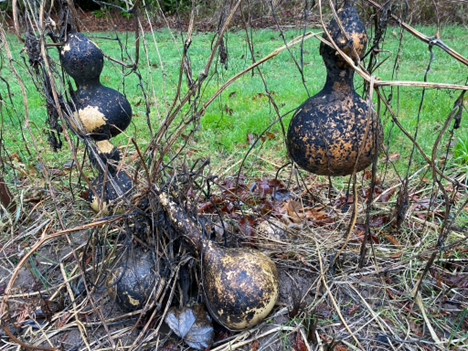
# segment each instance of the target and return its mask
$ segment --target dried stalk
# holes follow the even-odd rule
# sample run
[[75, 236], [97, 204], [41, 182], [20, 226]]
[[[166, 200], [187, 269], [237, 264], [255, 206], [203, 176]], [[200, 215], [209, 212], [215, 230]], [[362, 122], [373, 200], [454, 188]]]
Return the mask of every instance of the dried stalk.
[[[396, 20], [399, 25], [410, 33], [417, 38], [431, 46], [436, 46], [440, 48], [458, 61], [462, 63], [468, 67], [468, 59], [454, 50], [448, 46], [440, 39], [436, 37], [429, 37], [420, 32], [408, 24], [404, 22], [398, 17], [395, 15], [391, 14], [391, 17]], [[381, 5], [372, 0], [364, 0], [377, 9], [382, 10], [383, 8]]]

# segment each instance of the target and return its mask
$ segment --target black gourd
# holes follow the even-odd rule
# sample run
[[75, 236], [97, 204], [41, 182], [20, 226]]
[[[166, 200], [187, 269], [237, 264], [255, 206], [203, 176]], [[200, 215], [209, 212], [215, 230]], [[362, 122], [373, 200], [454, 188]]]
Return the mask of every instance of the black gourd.
[[[288, 152], [292, 160], [303, 169], [319, 175], [336, 176], [352, 174], [368, 167], [376, 159], [382, 140], [382, 128], [378, 117], [372, 108], [356, 93], [353, 82], [354, 70], [334, 48], [322, 42], [320, 46], [320, 53], [324, 61], [327, 71], [326, 83], [321, 91], [304, 103], [296, 113], [291, 121], [288, 131], [286, 141]], [[334, 18], [330, 23], [327, 29], [332, 39], [341, 50], [356, 62], [362, 58], [366, 50], [368, 39], [365, 28], [354, 6], [354, 1], [345, 1], [344, 7], [336, 12], [342, 26]]]
[[[93, 181], [93, 187], [90, 189], [89, 200], [91, 208], [96, 212], [100, 212], [103, 214], [109, 214], [109, 205], [121, 197], [129, 194], [133, 188], [133, 179], [124, 171], [117, 171], [115, 172], [104, 172], [100, 173], [97, 179]], [[120, 194], [116, 191], [117, 187], [120, 191]]]
[[159, 274], [158, 266], [155, 261], [149, 253], [145, 253], [138, 250], [125, 259], [118, 267], [112, 270], [106, 283], [110, 297], [125, 311], [132, 311], [143, 308], [143, 307], [150, 297], [152, 292], [157, 285], [164, 284], [164, 280]]
[[74, 80], [77, 86], [77, 91], [72, 93], [74, 116], [69, 120], [74, 131], [82, 136], [88, 136], [95, 140], [95, 151], [92, 147], [89, 154], [92, 162], [99, 171], [99, 177], [93, 182], [93, 186], [90, 190], [90, 202], [92, 210], [99, 212], [108, 213], [108, 205], [120, 197], [128, 194], [133, 189], [133, 182], [131, 178], [125, 171], [119, 170], [118, 165], [121, 158], [121, 152], [108, 140], [127, 128], [131, 121], [132, 111], [130, 104], [124, 95], [113, 89], [103, 86], [100, 82], [100, 77], [104, 64], [104, 55], [97, 45], [81, 33], [69, 33], [67, 39], [60, 52], [61, 62], [64, 69]]
[[181, 233], [194, 247], [201, 256], [202, 283], [206, 306], [212, 318], [220, 324], [231, 330], [241, 330], [254, 326], [267, 317], [275, 305], [279, 295], [279, 279], [276, 266], [272, 260], [261, 252], [255, 250], [242, 248], [223, 248], [203, 236], [199, 229], [180, 207], [171, 200], [163, 192], [160, 196], [160, 202], [174, 225]]
[[[116, 90], [103, 86], [100, 82], [100, 76], [103, 68], [104, 58], [102, 51], [89, 39], [84, 35], [80, 33], [70, 33], [68, 38], [61, 51], [61, 59], [62, 65], [65, 70], [74, 80], [78, 89], [74, 93], [73, 98], [75, 113], [84, 128], [84, 134], [90, 136], [96, 140], [101, 140], [108, 139], [119, 134], [127, 128], [131, 121], [132, 113], [132, 109], [126, 97]], [[71, 121], [75, 128], [74, 129], [79, 132], [81, 130]]]

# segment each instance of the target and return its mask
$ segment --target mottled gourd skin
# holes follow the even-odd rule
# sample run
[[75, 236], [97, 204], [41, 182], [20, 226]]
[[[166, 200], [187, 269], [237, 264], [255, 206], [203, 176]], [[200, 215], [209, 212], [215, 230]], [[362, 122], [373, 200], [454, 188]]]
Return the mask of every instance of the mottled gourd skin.
[[355, 168], [357, 173], [369, 166], [378, 154], [382, 137], [382, 128], [374, 111], [369, 111], [368, 103], [353, 91], [345, 92], [328, 87], [317, 95], [308, 100], [295, 115], [289, 127], [287, 138], [287, 144], [289, 155], [301, 168], [318, 175], [339, 176], [351, 174]]
[[[61, 51], [61, 59], [62, 65], [65, 70], [75, 81], [78, 87], [77, 91], [73, 97], [75, 115], [80, 121], [86, 134], [92, 137], [96, 140], [101, 140], [108, 139], [117, 135], [127, 128], [131, 121], [132, 113], [131, 107], [127, 99], [119, 92], [113, 89], [103, 86], [100, 82], [100, 75], [103, 69], [104, 57], [102, 52], [94, 43], [81, 33], [69, 34], [68, 39]], [[73, 121], [70, 122], [76, 131], [80, 130]]]
[[[367, 48], [368, 40], [366, 29], [356, 9], [352, 4], [352, 1], [347, 1], [343, 7], [336, 12], [339, 18], [342, 26], [346, 31], [344, 34], [335, 18], [331, 20], [327, 29], [334, 42], [346, 55], [351, 57], [356, 64], [364, 55]], [[320, 52], [327, 68], [328, 69], [351, 69], [349, 65], [334, 48], [322, 42], [320, 46]], [[323, 37], [328, 40], [326, 33]]]
[[202, 253], [203, 287], [207, 307], [212, 317], [220, 324], [231, 330], [240, 330], [252, 327], [261, 322], [271, 311], [275, 305], [279, 295], [279, 281], [276, 266], [267, 256], [254, 250], [242, 249], [228, 249], [220, 248], [210, 242], [206, 242]]
[[139, 255], [135, 254], [110, 273], [110, 276], [107, 282], [107, 286], [109, 294], [124, 311], [133, 311], [142, 308], [145, 304], [150, 296], [153, 289], [159, 283], [160, 278], [155, 269], [155, 263], [149, 254], [143, 254]]
[[61, 53], [61, 60], [62, 66], [65, 70], [75, 81], [80, 86], [92, 80], [99, 80], [100, 74], [102, 73], [104, 62], [104, 56], [102, 52], [95, 43], [90, 40], [84, 35], [80, 33], [70, 33], [66, 42], [62, 48]]
[[[321, 92], [306, 101], [296, 113], [291, 121], [288, 131], [286, 141], [288, 152], [292, 160], [303, 169], [319, 175], [338, 176], [348, 175], [363, 170], [371, 164], [378, 155], [383, 137], [380, 120], [374, 110], [355, 92], [353, 80], [354, 76], [354, 71], [335, 49], [321, 42], [320, 51], [327, 69], [327, 79], [324, 87]], [[368, 41], [365, 28], [356, 11], [348, 2], [345, 8], [337, 12], [342, 24], [346, 31], [346, 36], [341, 30], [337, 22], [332, 20], [328, 29], [338, 47], [356, 62], [364, 55]]]
[[132, 112], [131, 106], [125, 96], [113, 89], [104, 86], [100, 85], [87, 85], [78, 90], [74, 98], [77, 113], [87, 133], [96, 140], [102, 140], [111, 138], [119, 134], [127, 128], [131, 122]]

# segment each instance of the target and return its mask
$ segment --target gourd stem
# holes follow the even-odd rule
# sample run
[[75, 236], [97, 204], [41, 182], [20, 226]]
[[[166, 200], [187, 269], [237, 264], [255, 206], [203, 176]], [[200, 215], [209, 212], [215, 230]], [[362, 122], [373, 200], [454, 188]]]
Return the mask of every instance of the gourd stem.
[[75, 82], [78, 87], [78, 88], [86, 90], [87, 89], [97, 86], [102, 85], [100, 82], [100, 78], [98, 76], [97, 78], [88, 80], [86, 80], [86, 82], [79, 79], [74, 78]]
[[173, 225], [181, 232], [184, 237], [190, 244], [194, 245], [197, 252], [201, 255], [204, 245], [204, 240], [202, 232], [200, 229], [181, 207], [169, 198], [168, 194], [164, 193], [159, 194], [159, 199], [162, 206], [165, 211]]

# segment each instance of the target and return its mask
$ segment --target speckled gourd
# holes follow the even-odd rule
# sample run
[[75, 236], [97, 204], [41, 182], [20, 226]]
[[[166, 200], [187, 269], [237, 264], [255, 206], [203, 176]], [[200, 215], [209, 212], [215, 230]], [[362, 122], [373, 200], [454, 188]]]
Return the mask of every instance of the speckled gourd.
[[276, 303], [279, 295], [279, 279], [276, 266], [272, 260], [264, 254], [255, 250], [243, 248], [224, 248], [203, 237], [201, 232], [184, 211], [164, 194], [160, 194], [160, 202], [174, 225], [196, 249], [200, 254], [201, 258], [202, 286], [207, 308], [212, 318], [220, 324], [231, 330], [241, 330], [255, 326], [269, 315]]
[[101, 84], [100, 79], [104, 64], [104, 56], [99, 47], [82, 33], [69, 33], [67, 39], [60, 52], [61, 62], [64, 69], [74, 80], [77, 86], [77, 91], [73, 92], [72, 106], [74, 113], [69, 120], [71, 126], [77, 134], [94, 139], [96, 148], [89, 151], [90, 159], [99, 171], [99, 177], [93, 182], [93, 186], [90, 190], [90, 202], [92, 210], [99, 212], [108, 213], [108, 204], [128, 193], [133, 187], [133, 182], [129, 175], [118, 168], [122, 153], [108, 140], [126, 129], [131, 122], [132, 110], [129, 102], [124, 95], [117, 91]]
[[[104, 57], [102, 52], [97, 45], [81, 33], [70, 33], [68, 38], [61, 51], [61, 59], [62, 65], [65, 70], [74, 80], [78, 88], [73, 97], [75, 111], [75, 115], [81, 123], [85, 134], [96, 140], [105, 140], [117, 135], [126, 129], [131, 122], [132, 112], [130, 104], [124, 95], [117, 91], [101, 84], [100, 77], [104, 63]], [[76, 126], [74, 129], [80, 133], [81, 129]]]
[[203, 242], [202, 258], [201, 262], [203, 287], [207, 308], [213, 318], [219, 323], [232, 330], [241, 330], [255, 326], [267, 317], [275, 305], [279, 292], [278, 273], [275, 265], [267, 256], [255, 250], [245, 248], [241, 249], [235, 248], [222, 248], [210, 241], [207, 240]]
[[145, 253], [139, 250], [127, 256], [118, 267], [112, 270], [106, 283], [110, 297], [125, 311], [134, 311], [143, 308], [150, 297], [155, 287], [161, 284], [165, 284], [164, 279], [160, 276], [158, 268], [156, 263], [149, 252]]
[[[346, 175], [363, 170], [371, 164], [378, 155], [382, 139], [382, 128], [378, 117], [372, 107], [356, 93], [353, 82], [354, 70], [338, 52], [335, 48], [322, 42], [320, 46], [320, 53], [324, 61], [327, 71], [326, 82], [322, 91], [305, 102], [298, 110], [291, 121], [288, 131], [286, 141], [288, 152], [292, 160], [303, 169], [319, 175], [335, 176]], [[354, 6], [354, 1], [346, 1], [343, 7], [336, 12], [345, 31], [344, 33], [335, 18], [330, 23], [327, 29], [336, 46], [357, 63], [364, 56], [368, 40], [365, 28]], [[328, 39], [326, 33], [323, 38]]]

